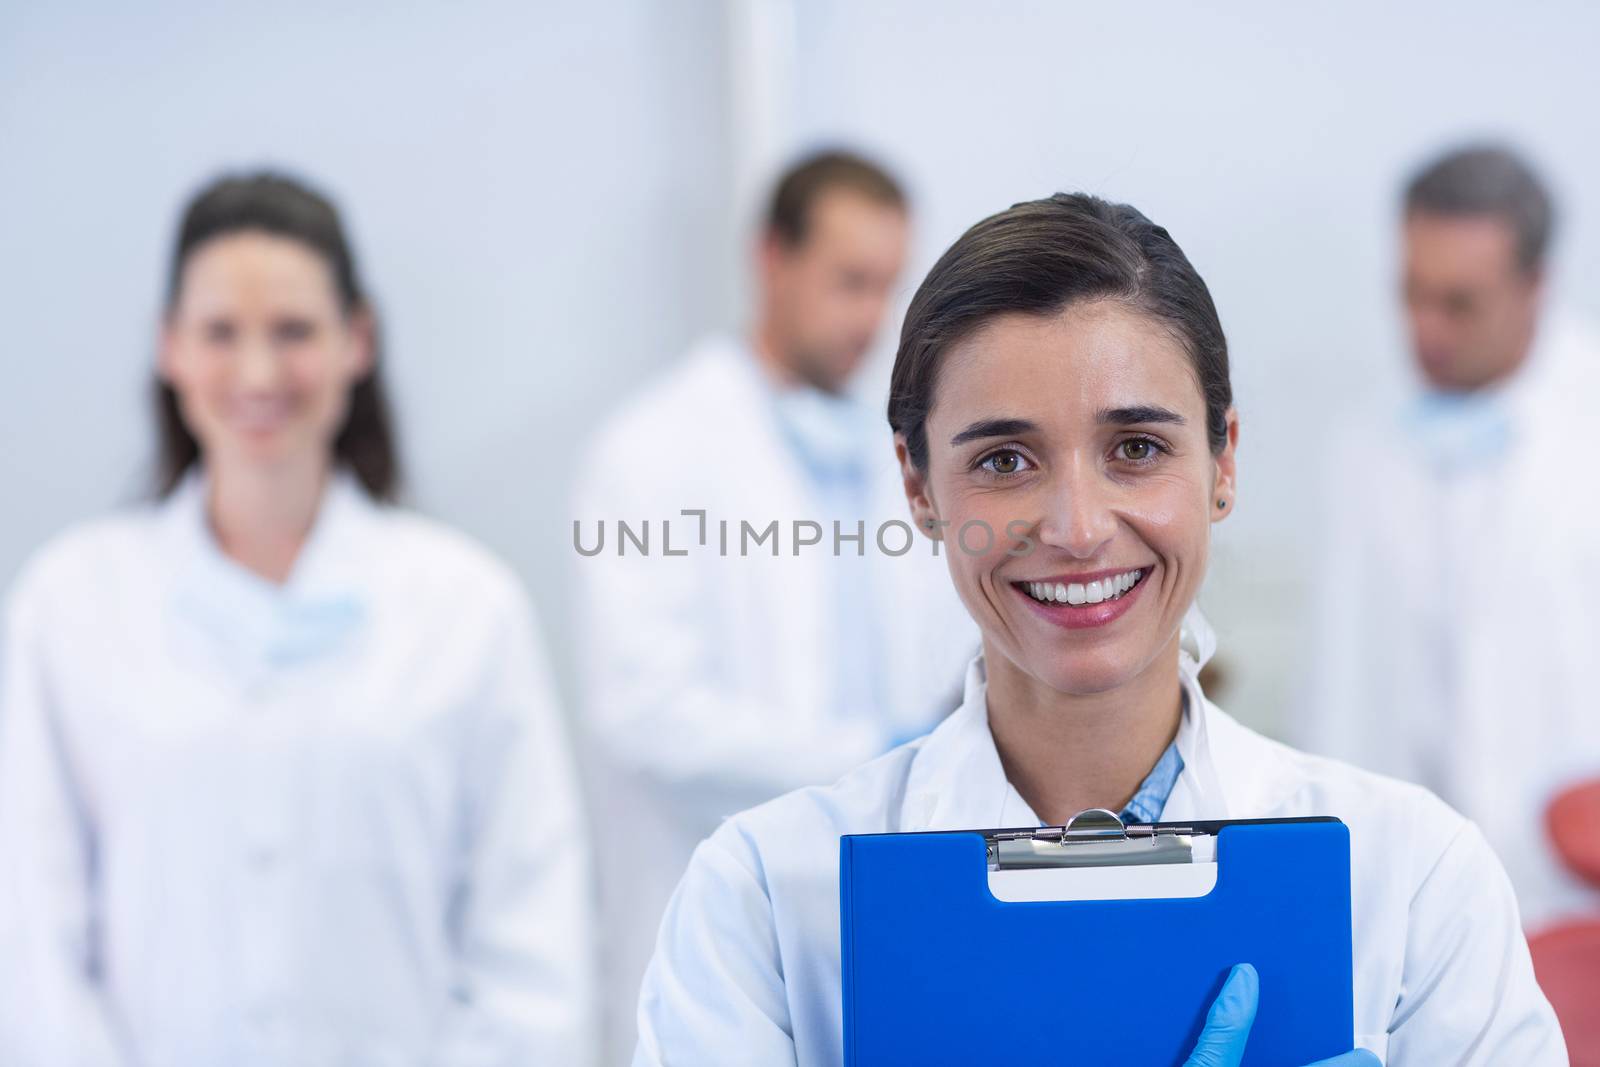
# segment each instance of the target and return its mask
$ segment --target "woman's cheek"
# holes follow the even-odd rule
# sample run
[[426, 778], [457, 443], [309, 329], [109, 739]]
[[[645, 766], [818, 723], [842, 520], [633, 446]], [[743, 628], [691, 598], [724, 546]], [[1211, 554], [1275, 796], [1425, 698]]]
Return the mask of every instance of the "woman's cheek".
[[960, 553], [983, 571], [989, 572], [1003, 564], [1008, 557], [1007, 552], [1018, 540], [1014, 533], [1018, 528], [1018, 492], [992, 491], [971, 493], [959, 498], [959, 515], [951, 517], [946, 533], [947, 548], [951, 551]]
[[944, 525], [940, 550], [947, 555], [949, 567], [959, 595], [974, 616], [978, 618], [995, 607], [991, 586], [998, 584], [992, 573], [1007, 560], [1006, 549], [1012, 544], [1005, 532], [1006, 519], [1000, 515], [1006, 506], [1000, 500], [1003, 494], [968, 491], [950, 493], [943, 498], [951, 505], [940, 515]]
[[227, 360], [198, 361], [183, 379], [173, 384], [179, 396], [180, 408], [190, 425], [191, 432], [205, 444], [205, 438], [215, 438], [226, 431], [229, 420], [229, 406], [233, 389], [232, 377], [227, 368]]
[[1209, 551], [1210, 517], [1204, 508], [1208, 500], [1197, 497], [1193, 481], [1185, 481], [1164, 486], [1161, 492], [1150, 494], [1137, 513], [1130, 515], [1131, 522], [1148, 549], [1156, 555], [1167, 571], [1167, 587], [1179, 602], [1194, 597], [1205, 572]]
[[336, 430], [337, 424], [342, 423], [351, 384], [341, 373], [331, 353], [320, 352], [297, 360], [291, 386], [295, 395], [296, 406], [321, 430]]

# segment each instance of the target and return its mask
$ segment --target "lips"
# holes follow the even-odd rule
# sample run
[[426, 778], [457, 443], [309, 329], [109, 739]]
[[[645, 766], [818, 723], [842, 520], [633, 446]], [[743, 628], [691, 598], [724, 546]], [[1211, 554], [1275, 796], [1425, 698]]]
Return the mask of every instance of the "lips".
[[1147, 566], [1103, 571], [1092, 574], [1058, 576], [1014, 581], [1010, 584], [1029, 608], [1051, 623], [1069, 629], [1091, 628], [1107, 625], [1127, 612], [1139, 596], [1155, 567]]
[[247, 433], [257, 434], [270, 433], [285, 425], [294, 413], [294, 405], [288, 397], [275, 395], [255, 395], [231, 398], [226, 405], [226, 411], [229, 422], [237, 429]]
[[1033, 599], [1046, 603], [1066, 603], [1076, 607], [1120, 598], [1141, 581], [1147, 569], [1133, 569], [1115, 573], [1091, 581], [1026, 581], [1018, 583]]

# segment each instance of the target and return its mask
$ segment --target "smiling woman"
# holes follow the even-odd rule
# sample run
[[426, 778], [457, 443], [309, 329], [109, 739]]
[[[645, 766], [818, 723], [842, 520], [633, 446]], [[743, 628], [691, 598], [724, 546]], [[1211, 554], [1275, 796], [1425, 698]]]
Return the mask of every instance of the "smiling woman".
[[[640, 1001], [641, 1042], [635, 1064], [734, 1062], [833, 1065], [843, 1061], [838, 889], [840, 835], [1058, 825], [1083, 809], [1106, 808], [1131, 821], [1337, 816], [1350, 828], [1356, 1049], [1330, 1063], [1409, 1065], [1566, 1061], [1558, 1026], [1535, 983], [1506, 876], [1474, 827], [1423, 790], [1289, 750], [1249, 731], [1205, 699], [1197, 677], [1212, 640], [1193, 603], [1205, 574], [1213, 524], [1233, 509], [1239, 421], [1231, 401], [1226, 342], [1207, 287], [1169, 234], [1133, 208], [1078, 194], [1025, 203], [976, 224], [943, 255], [916, 293], [903, 330], [888, 404], [907, 501], [919, 529], [956, 544], [944, 554], [955, 587], [982, 634], [982, 653], [969, 667], [963, 706], [928, 737], [899, 748], [825, 789], [802, 790], [730, 819], [699, 848], [669, 909]], [[1191, 1063], [1237, 1063], [1243, 1057], [1257, 995], [1250, 968], [1241, 966], [1214, 1010]], [[980, 527], [996, 533], [985, 546], [961, 534]]]
[[334, 205], [299, 182], [268, 174], [218, 180], [191, 201], [175, 248], [158, 355], [163, 490], [158, 501], [73, 528], [36, 554], [7, 598], [0, 644], [0, 856], [0, 1043], [7, 1065], [274, 1062], [319, 1067], [364, 1063], [464, 1062], [581, 1063], [592, 1047], [588, 875], [573, 769], [528, 602], [507, 568], [461, 535], [391, 504], [397, 464], [377, 378], [376, 326]]
[[[977, 520], [1020, 536], [985, 555], [950, 553], [951, 574], [969, 611], [1005, 655], [991, 661], [990, 688], [1005, 692], [1029, 677], [1049, 691], [1082, 695], [1115, 691], [1142, 680], [1160, 689], [1170, 709], [1168, 730], [1148, 764], [1175, 732], [1178, 703], [1175, 667], [1179, 630], [1204, 574], [1213, 514], [1208, 501], [1232, 495], [1237, 417], [1227, 409], [1223, 447], [1213, 455], [1205, 436], [1206, 414], [1181, 341], [1113, 298], [1097, 298], [1046, 317], [1009, 311], [986, 322], [951, 348], [940, 369], [939, 395], [921, 429], [931, 438], [923, 468], [910, 462], [910, 445], [901, 444], [902, 460], [914, 517], [923, 528], [960, 527]], [[1060, 628], [1084, 631], [1063, 645]], [[1049, 600], [1032, 596], [1032, 585], [1051, 590]], [[1015, 663], [1023, 672], [1013, 678], [1003, 665]], [[1029, 551], [1011, 551], [1027, 537]]]
[[[1080, 197], [1061, 196], [1012, 210], [975, 228], [935, 265], [908, 311], [888, 407], [913, 517], [932, 532], [979, 523], [1012, 535], [986, 553], [947, 553], [957, 591], [984, 633], [992, 725], [1011, 777], [1043, 818], [1057, 823], [1110, 797], [1123, 804], [1177, 733], [1181, 707], [1178, 667], [1180, 630], [1205, 574], [1211, 524], [1227, 512], [1212, 505], [1233, 497], [1239, 419], [1232, 407], [1225, 337], [1207, 287], [1169, 235], [1131, 208]], [[1025, 719], [1119, 724], [1115, 744], [1077, 749], [1078, 766], [1062, 766], [1062, 754], [1011, 741]], [[1065, 699], [1076, 709], [1069, 717], [1051, 711]]]
[[[220, 434], [233, 419], [260, 442], [272, 438], [275, 427], [287, 423], [314, 424], [332, 439], [334, 451], [376, 499], [393, 500], [399, 481], [399, 464], [382, 377], [380, 331], [334, 206], [296, 182], [272, 174], [221, 180], [192, 201], [178, 235], [167, 284], [166, 315], [156, 389], [161, 492], [170, 492], [201, 457], [201, 435], [208, 427]], [[241, 358], [260, 343], [263, 350], [285, 352], [286, 386], [267, 398], [241, 399], [248, 384], [226, 377], [238, 371], [260, 375], [271, 363]], [[215, 403], [198, 403], [186, 414], [176, 385], [194, 380]]]

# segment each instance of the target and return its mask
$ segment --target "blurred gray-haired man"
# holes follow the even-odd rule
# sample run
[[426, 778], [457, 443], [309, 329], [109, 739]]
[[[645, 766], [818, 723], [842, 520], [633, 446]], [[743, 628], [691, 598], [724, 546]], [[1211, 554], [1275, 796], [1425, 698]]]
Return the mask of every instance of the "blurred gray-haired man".
[[1420, 387], [1403, 405], [1347, 425], [1327, 480], [1326, 552], [1320, 557], [1312, 686], [1296, 722], [1302, 745], [1425, 785], [1479, 824], [1506, 864], [1530, 932], [1575, 912], [1600, 909], [1600, 895], [1562, 867], [1543, 830], [1549, 798], [1570, 782], [1600, 776], [1600, 701], [1592, 668], [1600, 633], [1600, 465], [1587, 447], [1600, 431], [1600, 344], [1582, 324], [1549, 308], [1547, 279], [1555, 213], [1546, 185], [1527, 163], [1502, 146], [1473, 146], [1449, 152], [1416, 172], [1401, 197], [1402, 293], [1412, 357]]

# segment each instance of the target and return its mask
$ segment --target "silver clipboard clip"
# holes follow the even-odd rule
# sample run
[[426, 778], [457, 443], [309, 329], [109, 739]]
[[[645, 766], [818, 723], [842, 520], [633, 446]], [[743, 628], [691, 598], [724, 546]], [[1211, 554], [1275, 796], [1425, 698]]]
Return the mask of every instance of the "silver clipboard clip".
[[1043, 827], [1032, 830], [1000, 830], [985, 832], [989, 870], [1103, 866], [1122, 866], [1206, 862], [1215, 860], [1215, 834], [1197, 827], [1173, 825], [1124, 824], [1120, 817], [1107, 809], [1095, 808], [1078, 813], [1060, 827]]

